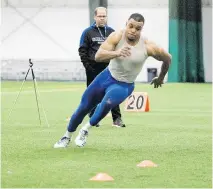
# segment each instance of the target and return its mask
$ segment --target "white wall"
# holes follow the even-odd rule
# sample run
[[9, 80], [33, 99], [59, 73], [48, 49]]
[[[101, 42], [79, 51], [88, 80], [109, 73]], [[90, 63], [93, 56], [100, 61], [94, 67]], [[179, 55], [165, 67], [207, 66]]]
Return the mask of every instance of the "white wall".
[[[2, 52], [2, 59], [18, 59], [27, 60], [30, 58], [41, 61], [46, 59], [59, 60], [70, 60], [72, 63], [80, 61], [78, 53], [79, 41], [82, 31], [89, 26], [89, 17], [88, 0], [85, 0], [85, 6], [76, 7], [77, 1], [75, 1], [75, 5], [70, 5], [67, 7], [63, 7], [64, 2], [52, 1], [53, 5], [48, 7], [42, 6], [42, 0], [30, 2], [26, 0], [11, 0], [13, 6], [18, 8], [6, 7], [3, 9], [2, 28], [1, 35], [3, 43], [1, 47]], [[152, 40], [156, 42], [166, 49], [168, 49], [168, 0], [164, 0], [160, 3], [156, 0], [144, 1], [146, 0], [121, 1], [109, 1], [109, 19], [108, 24], [114, 28], [119, 29], [125, 26], [125, 23], [131, 13], [136, 12], [140, 12], [144, 15], [146, 22], [144, 29], [144, 34]], [[155, 67], [160, 68], [160, 63], [150, 58], [145, 65], [143, 70], [137, 80], [140, 81], [147, 81], [147, 67]], [[75, 70], [71, 70], [71, 72], [75, 72]], [[158, 17], [155, 16], [157, 13]], [[82, 5], [82, 0], [80, 2]], [[82, 64], [76, 63], [78, 65]]]
[[[37, 13], [39, 10], [39, 8], [21, 8], [13, 9], [7, 7], [2, 10], [3, 14], [2, 19], [2, 29], [1, 33], [2, 41], [2, 59], [24, 59], [29, 57], [39, 59], [66, 59], [77, 60], [79, 59], [78, 52], [79, 42], [82, 31], [89, 25], [89, 17], [88, 19], [89, 12], [88, 8], [82, 8], [78, 9], [74, 8], [46, 8]], [[34, 16], [31, 20], [27, 20], [22, 17], [30, 18]]]
[[[82, 67], [78, 53], [79, 42], [82, 31], [89, 26], [89, 17], [88, 0], [49, 0], [10, 0], [8, 1], [3, 1], [2, 18], [2, 23], [0, 32], [2, 43], [0, 47], [1, 57], [4, 60], [21, 59], [20, 64], [27, 62], [28, 58], [32, 58], [41, 62], [49, 62], [53, 60], [57, 62], [57, 60], [75, 65], [70, 67], [71, 76], [74, 71], [75, 73], [76, 66]], [[112, 26], [116, 30], [125, 27], [125, 23], [131, 13], [138, 12], [145, 16], [145, 24], [143, 34], [167, 50], [168, 50], [169, 23], [168, 0], [124, 0], [108, 0], [108, 25]], [[212, 40], [212, 30], [210, 29], [212, 6], [210, 0], [203, 0], [203, 36], [204, 55], [205, 77], [206, 81], [211, 81], [212, 75], [212, 52], [211, 54], [212, 48], [211, 44]], [[161, 64], [157, 61], [149, 57], [142, 71], [136, 81], [147, 81], [147, 67], [156, 67], [160, 69]], [[5, 2], [11, 3], [11, 6], [6, 5]], [[62, 64], [55, 65], [60, 67]], [[18, 61], [14, 61], [16, 65]], [[82, 71], [84, 69], [78, 68]], [[48, 64], [46, 66], [48, 69]]]

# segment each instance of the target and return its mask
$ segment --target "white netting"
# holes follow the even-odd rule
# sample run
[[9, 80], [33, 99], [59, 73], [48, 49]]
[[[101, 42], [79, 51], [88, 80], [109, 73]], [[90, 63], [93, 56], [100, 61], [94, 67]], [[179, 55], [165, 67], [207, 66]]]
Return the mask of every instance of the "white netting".
[[[41, 80], [50, 81], [48, 80], [67, 81], [71, 80], [74, 81], [84, 81], [86, 78], [85, 70], [82, 65], [81, 61], [65, 60], [38, 59], [34, 59], [33, 61], [32, 59], [33, 65], [33, 69], [37, 80]], [[24, 80], [26, 74], [29, 67], [29, 60], [27, 59], [17, 60], [19, 59], [9, 59], [7, 60], [1, 60], [1, 79], [4, 80]], [[32, 76], [30, 72], [26, 80], [32, 80]]]
[[88, 7], [89, 1], [90, 0], [2, 0], [2, 6], [5, 7], [12, 6], [22, 8], [34, 8], [49, 7], [53, 7], [55, 8], [62, 7], [77, 8]]

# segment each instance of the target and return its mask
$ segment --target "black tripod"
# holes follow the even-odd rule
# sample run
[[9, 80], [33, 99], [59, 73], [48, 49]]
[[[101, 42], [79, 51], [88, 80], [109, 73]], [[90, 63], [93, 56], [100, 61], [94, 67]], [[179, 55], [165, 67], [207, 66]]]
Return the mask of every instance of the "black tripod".
[[[9, 114], [7, 123], [8, 122], [9, 122], [12, 112], [13, 111], [19, 97], [25, 82], [27, 78], [29, 72], [31, 71], [34, 85], [34, 89], [35, 93], [37, 106], [39, 118], [40, 126], [41, 124], [41, 119], [38, 100], [40, 98], [40, 94], [39, 93], [35, 76], [34, 72], [32, 66], [33, 68], [33, 64], [30, 58], [29, 60], [29, 68], [27, 72], [20, 88], [19, 92], [15, 101], [14, 102], [13, 106], [10, 111]], [[43, 107], [42, 103], [40, 103], [41, 105], [41, 107], [43, 111], [48, 128], [49, 126], [49, 125], [45, 111]]]

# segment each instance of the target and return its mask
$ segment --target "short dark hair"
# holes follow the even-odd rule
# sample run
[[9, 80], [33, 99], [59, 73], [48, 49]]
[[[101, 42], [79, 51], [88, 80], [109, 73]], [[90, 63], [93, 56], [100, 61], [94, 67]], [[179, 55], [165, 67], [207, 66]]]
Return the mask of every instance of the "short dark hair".
[[128, 20], [132, 19], [131, 18], [138, 22], [143, 22], [144, 24], [145, 20], [144, 17], [139, 13], [134, 13], [132, 14], [131, 14]]

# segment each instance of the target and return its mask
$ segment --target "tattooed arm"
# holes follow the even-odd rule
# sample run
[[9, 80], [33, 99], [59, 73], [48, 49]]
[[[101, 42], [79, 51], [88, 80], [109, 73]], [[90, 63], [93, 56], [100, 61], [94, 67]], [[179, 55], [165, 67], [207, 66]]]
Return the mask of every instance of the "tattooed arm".
[[154, 82], [154, 87], [157, 88], [163, 84], [163, 81], [165, 76], [168, 71], [171, 61], [172, 57], [171, 54], [168, 53], [163, 49], [159, 47], [154, 43], [152, 42], [146, 41], [146, 44], [148, 56], [151, 56], [157, 60], [163, 62], [161, 67], [161, 71], [158, 77], [153, 79], [151, 83], [152, 85]]

